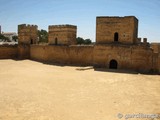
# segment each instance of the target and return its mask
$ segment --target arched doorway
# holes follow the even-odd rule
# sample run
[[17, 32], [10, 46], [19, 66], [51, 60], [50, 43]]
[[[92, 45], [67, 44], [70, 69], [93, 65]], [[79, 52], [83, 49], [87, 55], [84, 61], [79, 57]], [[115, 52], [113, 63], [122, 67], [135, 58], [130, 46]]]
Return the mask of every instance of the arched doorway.
[[114, 34], [114, 41], [116, 41], [117, 42], [119, 38], [119, 36], [117, 32]]
[[59, 44], [58, 43], [58, 39], [56, 37], [55, 39], [55, 45]]
[[116, 60], [111, 60], [109, 64], [109, 69], [117, 69], [118, 68], [118, 64]]

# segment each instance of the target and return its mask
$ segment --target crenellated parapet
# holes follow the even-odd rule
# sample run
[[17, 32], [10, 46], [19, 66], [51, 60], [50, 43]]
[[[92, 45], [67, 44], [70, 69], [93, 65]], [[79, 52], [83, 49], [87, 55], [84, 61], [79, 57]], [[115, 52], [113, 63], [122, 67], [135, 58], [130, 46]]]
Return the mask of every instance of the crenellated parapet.
[[60, 31], [59, 32], [65, 31], [69, 31], [72, 32], [70, 31], [75, 32], [77, 31], [77, 26], [71, 25], [65, 24], [67, 25], [51, 25], [49, 26], [49, 30], [50, 34], [52, 32]]
[[54, 27], [61, 28], [77, 28], [77, 26], [68, 24], [63, 24], [65, 25], [50, 25], [49, 28], [56, 28]]
[[18, 25], [18, 33], [26, 32], [30, 33], [28, 32], [33, 32], [37, 30], [38, 28], [38, 26], [37, 25], [33, 25], [21, 24], [22, 25]]

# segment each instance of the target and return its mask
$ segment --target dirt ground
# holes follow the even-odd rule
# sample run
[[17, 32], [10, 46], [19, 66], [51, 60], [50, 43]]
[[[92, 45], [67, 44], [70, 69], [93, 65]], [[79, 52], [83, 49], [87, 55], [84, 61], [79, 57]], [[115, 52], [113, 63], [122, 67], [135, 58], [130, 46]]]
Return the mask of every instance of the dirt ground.
[[99, 71], [94, 70], [92, 67], [82, 67], [62, 66], [50, 65], [28, 60], [17, 61], [13, 60], [0, 60], [0, 120], [121, 120], [128, 119], [133, 120], [138, 119], [133, 117], [128, 118], [130, 114], [160, 114], [160, 76], [156, 75], [150, 75], [134, 74], [122, 73]]

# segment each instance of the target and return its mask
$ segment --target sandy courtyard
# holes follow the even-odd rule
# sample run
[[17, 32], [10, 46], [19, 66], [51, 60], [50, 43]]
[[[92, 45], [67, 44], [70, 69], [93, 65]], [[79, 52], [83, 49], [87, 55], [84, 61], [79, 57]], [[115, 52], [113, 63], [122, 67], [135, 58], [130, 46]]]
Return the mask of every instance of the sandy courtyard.
[[[110, 72], [96, 71], [93, 69], [89, 69], [82, 67], [60, 66], [50, 65], [28, 60], [19, 61], [11, 60], [0, 60], [0, 120], [120, 120], [118, 119], [124, 120], [128, 114], [137, 114], [141, 113], [146, 114], [156, 114], [160, 113], [160, 77], [157, 75], [148, 75], [134, 74], [120, 73]], [[118, 113], [121, 113], [120, 118], [116, 117]], [[137, 118], [127, 118], [134, 120]]]

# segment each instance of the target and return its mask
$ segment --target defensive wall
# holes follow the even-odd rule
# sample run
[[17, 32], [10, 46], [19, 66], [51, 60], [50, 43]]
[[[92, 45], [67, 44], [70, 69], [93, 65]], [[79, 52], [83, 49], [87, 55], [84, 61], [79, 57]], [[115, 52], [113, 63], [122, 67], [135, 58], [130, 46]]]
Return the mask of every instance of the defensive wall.
[[96, 41], [95, 45], [75, 45], [76, 43], [77, 26], [73, 25], [51, 25], [48, 27], [49, 33], [48, 41], [49, 41], [47, 45], [42, 45], [38, 44], [38, 25], [28, 25], [24, 24], [18, 25], [18, 37], [19, 41], [18, 45], [12, 46], [0, 46], [0, 59], [16, 59], [14, 58], [23, 59], [30, 59], [42, 62], [48, 62], [57, 63], [61, 65], [63, 64], [70, 65], [81, 65], [86, 66], [91, 65], [95, 67], [101, 67], [111, 69], [118, 69], [133, 70], [144, 73], [153, 72], [160, 72], [160, 43], [151, 43], [151, 44], [147, 42], [147, 38], [143, 38], [143, 41], [141, 41], [141, 38], [138, 38], [138, 20], [135, 16], [117, 17], [105, 17], [97, 17], [96, 26]]
[[81, 65], [93, 65], [93, 46], [63, 46], [45, 45], [31, 45], [30, 50], [30, 59], [44, 62], [48, 62], [64, 64]]
[[18, 49], [17, 45], [12, 46], [14, 45], [0, 45], [0, 59], [16, 59], [18, 56]]

